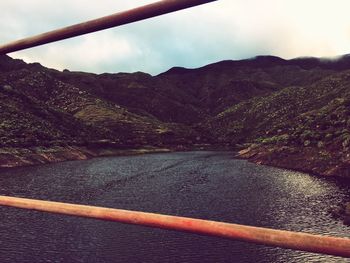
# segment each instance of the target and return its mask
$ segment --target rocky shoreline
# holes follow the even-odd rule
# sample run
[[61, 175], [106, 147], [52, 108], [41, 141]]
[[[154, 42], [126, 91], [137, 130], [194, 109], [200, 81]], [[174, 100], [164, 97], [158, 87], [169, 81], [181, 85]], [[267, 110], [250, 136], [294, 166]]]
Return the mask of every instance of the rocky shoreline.
[[164, 148], [147, 147], [135, 149], [126, 149], [104, 148], [93, 148], [74, 146], [59, 146], [55, 147], [44, 147], [22, 148], [0, 148], [0, 168], [9, 168], [25, 166], [38, 165], [60, 162], [78, 160], [85, 160], [97, 157], [107, 156], [130, 155], [143, 154], [147, 153], [170, 152], [170, 149]]
[[199, 150], [218, 151], [224, 151], [231, 150], [230, 148], [221, 146], [205, 144], [195, 144], [190, 146], [182, 145], [158, 147], [149, 145], [137, 147], [125, 147], [121, 148], [105, 145], [107, 146], [61, 146], [39, 147], [20, 148], [18, 147], [8, 147], [0, 148], [0, 168], [11, 168], [25, 166], [40, 165], [66, 161], [85, 160], [98, 157], [113, 156], [123, 156], [156, 153], [165, 153], [177, 151], [195, 151]]
[[239, 151], [236, 157], [246, 159], [255, 163], [260, 164], [268, 165], [276, 167], [300, 171], [320, 176], [345, 177], [350, 179], [350, 155], [345, 156], [338, 156], [336, 152], [329, 152], [321, 151], [317, 148], [309, 147], [305, 148], [301, 147], [270, 145], [257, 145], [253, 144], [248, 147]]

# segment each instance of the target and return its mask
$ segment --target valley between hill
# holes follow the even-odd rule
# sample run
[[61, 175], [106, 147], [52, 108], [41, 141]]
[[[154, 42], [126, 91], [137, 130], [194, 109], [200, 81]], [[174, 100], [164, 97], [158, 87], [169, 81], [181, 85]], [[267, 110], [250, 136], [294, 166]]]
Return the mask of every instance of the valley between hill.
[[140, 72], [133, 73], [97, 74], [49, 69], [37, 63], [31, 64], [5, 56], [0, 56], [0, 168], [88, 158], [104, 155], [146, 152], [196, 149], [212, 147], [240, 150], [237, 158], [245, 158], [258, 163], [299, 170], [325, 176], [350, 176], [350, 56], [346, 55], [336, 60], [312, 58], [302, 58], [287, 60], [270, 56], [261, 56], [246, 60], [217, 62], [197, 69], [189, 69], [176, 67], [156, 76]]

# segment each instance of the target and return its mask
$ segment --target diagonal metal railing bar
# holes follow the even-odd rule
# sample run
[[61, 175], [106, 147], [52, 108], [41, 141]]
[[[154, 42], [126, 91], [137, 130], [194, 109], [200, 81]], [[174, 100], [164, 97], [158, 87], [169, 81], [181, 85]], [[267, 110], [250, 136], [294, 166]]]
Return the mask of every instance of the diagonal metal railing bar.
[[108, 16], [73, 25], [30, 37], [19, 40], [0, 46], [0, 54], [5, 54], [45, 44], [94, 32], [131, 23], [142, 20], [181, 10], [184, 9], [216, 1], [218, 0], [164, 0], [126, 11], [116, 13]]
[[350, 239], [335, 237], [317, 235], [288, 231], [249, 226], [197, 219], [157, 214], [91, 206], [27, 199], [14, 197], [0, 196], [0, 205], [25, 209], [75, 216], [118, 222], [127, 224], [131, 224], [179, 231], [188, 232], [205, 235], [214, 236], [235, 240], [298, 250], [344, 257], [350, 257]]

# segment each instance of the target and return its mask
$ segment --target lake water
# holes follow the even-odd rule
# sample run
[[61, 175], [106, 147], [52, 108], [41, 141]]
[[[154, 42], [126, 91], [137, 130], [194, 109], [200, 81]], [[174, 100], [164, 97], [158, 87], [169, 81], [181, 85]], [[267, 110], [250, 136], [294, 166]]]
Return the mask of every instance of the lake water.
[[[135, 156], [100, 158], [85, 161], [67, 162], [40, 166], [0, 170], [0, 195], [4, 195], [85, 204], [206, 219], [249, 225], [346, 237], [350, 237], [350, 227], [344, 225], [330, 216], [328, 212], [329, 207], [345, 199], [350, 197], [349, 186], [336, 180], [327, 180], [296, 172], [252, 164], [244, 160], [235, 160], [231, 152], [180, 152], [178, 153], [154, 154]], [[345, 259], [283, 249], [185, 233], [72, 217], [4, 207], [0, 207], [0, 263], [79, 262], [332, 262], [350, 262]]]

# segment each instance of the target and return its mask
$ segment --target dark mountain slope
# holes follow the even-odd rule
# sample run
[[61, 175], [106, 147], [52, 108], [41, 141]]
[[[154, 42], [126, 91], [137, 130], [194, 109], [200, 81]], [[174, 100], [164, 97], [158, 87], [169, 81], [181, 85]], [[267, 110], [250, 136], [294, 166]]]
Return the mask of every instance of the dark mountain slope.
[[146, 115], [150, 114], [164, 122], [174, 122], [188, 124], [199, 122], [222, 111], [228, 107], [253, 97], [265, 95], [291, 85], [302, 85], [309, 84], [333, 73], [336, 69], [317, 67], [309, 70], [302, 67], [302, 59], [297, 63], [274, 57], [258, 57], [254, 59], [239, 61], [225, 61], [213, 64], [197, 69], [173, 68], [166, 72], [154, 77], [144, 73], [132, 73], [106, 74], [98, 75], [74, 72], [57, 73], [56, 77], [67, 83], [74, 85], [104, 99], [125, 107], [138, 114]]
[[[129, 74], [125, 73], [96, 75], [90, 74], [87, 78], [81, 73], [73, 73], [65, 74], [57, 74], [57, 78], [81, 88], [103, 99], [122, 106], [137, 114], [148, 116], [150, 115], [157, 118], [161, 121], [166, 122], [173, 122], [190, 123], [197, 122], [202, 119], [200, 110], [195, 107], [197, 99], [183, 91], [179, 89], [168, 89], [157, 82], [154, 77], [144, 73], [135, 73]], [[81, 82], [82, 76], [84, 80]]]
[[[59, 72], [47, 69], [37, 64], [33, 65], [27, 65], [6, 59], [4, 60], [10, 63], [10, 69], [13, 63], [22, 65], [13, 70], [7, 70], [0, 73], [0, 85], [7, 93], [11, 92], [12, 95], [7, 96], [9, 100], [2, 100], [0, 104], [5, 109], [2, 115], [6, 119], [12, 116], [21, 116], [32, 112], [32, 109], [24, 107], [25, 105], [34, 107], [43, 112], [48, 112], [42, 119], [47, 122], [41, 126], [65, 129], [67, 134], [76, 133], [81, 130], [88, 130], [91, 136], [87, 136], [85, 132], [78, 135], [79, 139], [65, 140], [68, 144], [79, 142], [91, 143], [102, 140], [113, 142], [113, 145], [130, 146], [134, 147], [142, 145], [161, 145], [165, 143], [172, 144], [177, 144], [177, 142], [197, 137], [190, 128], [182, 126], [175, 127], [170, 124], [165, 124], [150, 115], [138, 115], [114, 103], [98, 97], [84, 89], [79, 88], [71, 84], [62, 81], [55, 77]], [[23, 120], [26, 124], [27, 130], [22, 131], [26, 133], [37, 133], [36, 125], [31, 123], [36, 117], [31, 115]], [[54, 112], [58, 116], [64, 115], [63, 121], [57, 120], [49, 114]], [[50, 130], [51, 137], [49, 136], [47, 140], [53, 142], [56, 135], [58, 136], [54, 131]], [[13, 99], [16, 97], [22, 98], [17, 103]], [[24, 100], [30, 101], [28, 104], [23, 103]], [[17, 145], [22, 141], [20, 140], [15, 144]], [[66, 122], [69, 118], [70, 122]]]
[[295, 118], [307, 112], [315, 110], [319, 110], [335, 99], [340, 98], [346, 98], [350, 87], [350, 76], [348, 71], [334, 74], [310, 85], [304, 86], [293, 86], [282, 89], [267, 96], [259, 97], [248, 100], [227, 109], [211, 119], [206, 123], [212, 128], [217, 127], [216, 134], [226, 139], [233, 144], [239, 143], [240, 139], [247, 140], [255, 138], [267, 132], [278, 129], [282, 126], [292, 126], [295, 121]]

